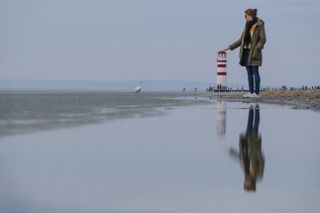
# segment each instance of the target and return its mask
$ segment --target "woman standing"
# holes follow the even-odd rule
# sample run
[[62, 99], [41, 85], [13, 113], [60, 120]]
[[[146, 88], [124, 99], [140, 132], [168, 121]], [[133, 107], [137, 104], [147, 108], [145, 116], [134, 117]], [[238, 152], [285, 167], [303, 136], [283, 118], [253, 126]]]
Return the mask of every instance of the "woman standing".
[[237, 49], [235, 48], [240, 47], [240, 65], [245, 66], [247, 71], [248, 77], [249, 88], [250, 92], [245, 94], [243, 97], [249, 97], [247, 98], [255, 97], [259, 97], [260, 87], [260, 81], [259, 68], [262, 64], [262, 50], [266, 41], [265, 29], [263, 20], [257, 17], [257, 9], [246, 9], [245, 14], [246, 24], [243, 32], [241, 35], [240, 39], [231, 44], [228, 48], [227, 48], [222, 51], [232, 50]]

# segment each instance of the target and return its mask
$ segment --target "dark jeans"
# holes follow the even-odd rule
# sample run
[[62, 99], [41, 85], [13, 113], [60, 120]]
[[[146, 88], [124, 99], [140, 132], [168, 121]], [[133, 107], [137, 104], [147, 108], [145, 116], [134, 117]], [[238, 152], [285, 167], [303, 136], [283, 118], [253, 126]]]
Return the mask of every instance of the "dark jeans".
[[247, 126], [246, 135], [253, 133], [259, 134], [258, 133], [260, 118], [260, 113], [259, 106], [256, 106], [255, 109], [251, 108], [249, 109], [248, 120]]
[[247, 64], [249, 53], [249, 49], [244, 49], [243, 52], [244, 61], [248, 76], [248, 80], [250, 93], [254, 93], [259, 94], [260, 90], [260, 83], [259, 66], [248, 66]]

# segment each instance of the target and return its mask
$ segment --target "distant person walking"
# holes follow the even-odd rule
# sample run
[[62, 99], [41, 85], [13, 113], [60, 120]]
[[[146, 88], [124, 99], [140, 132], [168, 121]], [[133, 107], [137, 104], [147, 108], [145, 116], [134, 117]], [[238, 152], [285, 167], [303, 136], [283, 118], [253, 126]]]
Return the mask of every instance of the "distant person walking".
[[266, 38], [264, 25], [264, 21], [257, 17], [257, 9], [246, 9], [245, 12], [246, 25], [240, 38], [229, 46], [229, 47], [223, 50], [224, 51], [233, 50], [240, 46], [240, 65], [245, 66], [247, 71], [248, 77], [249, 88], [250, 92], [245, 94], [243, 97], [248, 98], [252, 98], [259, 97], [260, 87], [260, 81], [259, 68], [262, 64], [262, 50], [266, 41]]

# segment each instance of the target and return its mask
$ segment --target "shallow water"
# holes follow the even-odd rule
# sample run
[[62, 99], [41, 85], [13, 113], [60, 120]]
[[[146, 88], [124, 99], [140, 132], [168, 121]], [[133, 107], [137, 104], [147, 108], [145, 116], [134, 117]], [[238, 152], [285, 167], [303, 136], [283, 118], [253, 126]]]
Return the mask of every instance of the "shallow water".
[[242, 103], [228, 103], [215, 100], [207, 104], [194, 106], [181, 104], [175, 108], [153, 116], [142, 116], [94, 122], [89, 125], [78, 125], [67, 128], [55, 128], [34, 130], [28, 134], [13, 134], [0, 138], [0, 212], [81, 212], [202, 212], [318, 212], [320, 205], [318, 201], [320, 196], [319, 188], [320, 170], [319, 140], [320, 134], [318, 126], [320, 114], [309, 110], [297, 110], [275, 105]]
[[10, 91], [0, 91], [0, 137], [43, 130], [78, 126], [112, 120], [121, 118], [142, 117], [164, 114], [164, 110], [183, 105], [191, 105], [208, 103], [208, 100], [202, 98], [197, 95], [178, 92], [146, 92], [139, 94], [135, 94], [131, 92], [105, 91]]

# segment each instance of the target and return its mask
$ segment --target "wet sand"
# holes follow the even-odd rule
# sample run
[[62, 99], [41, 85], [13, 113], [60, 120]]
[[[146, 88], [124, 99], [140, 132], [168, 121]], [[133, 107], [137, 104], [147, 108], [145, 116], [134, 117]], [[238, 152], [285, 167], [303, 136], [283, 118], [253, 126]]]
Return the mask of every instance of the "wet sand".
[[136, 94], [132, 92], [118, 91], [45, 91], [41, 90], [15, 91], [0, 91], [0, 138], [6, 136], [18, 134], [23, 134], [35, 131], [42, 131], [60, 128], [65, 128], [121, 119], [127, 118], [155, 116], [164, 114], [169, 110], [179, 106], [198, 105], [210, 103], [210, 100], [206, 97], [196, 97], [192, 94], [188, 95], [177, 92], [144, 92], [140, 94]]
[[317, 90], [282, 90], [266, 92], [262, 92], [261, 95], [264, 99], [268, 100], [268, 99], [272, 100], [273, 99], [278, 100], [281, 102], [291, 104], [292, 102], [299, 108], [309, 108], [316, 111], [320, 111], [320, 91], [319, 89]]

